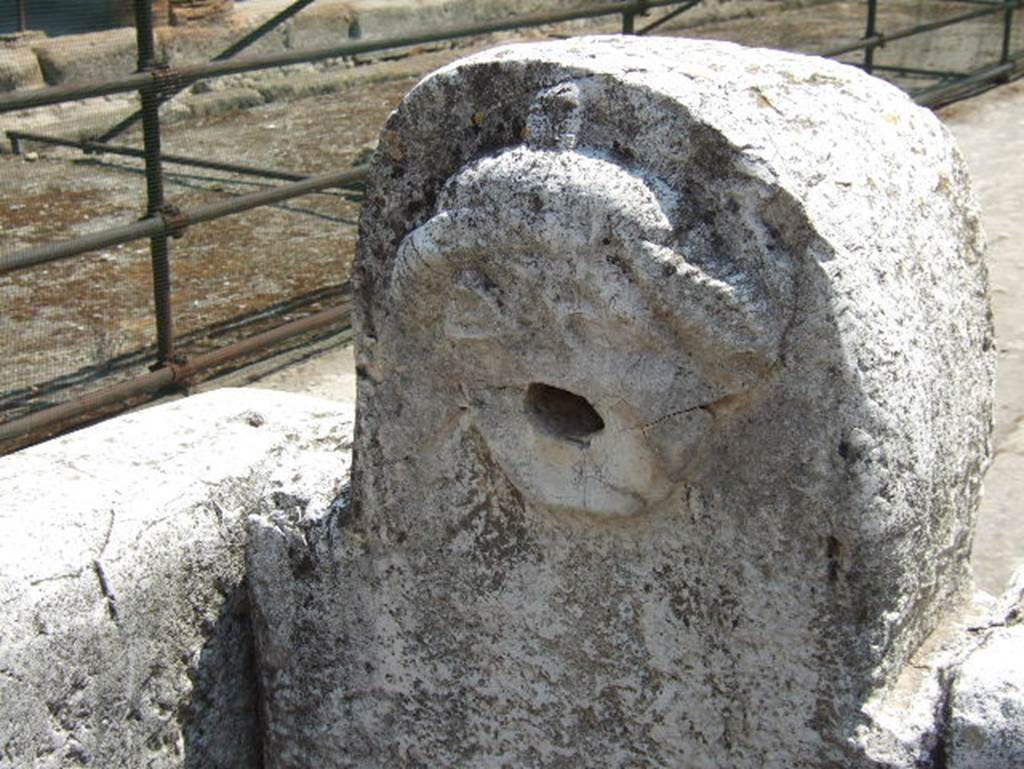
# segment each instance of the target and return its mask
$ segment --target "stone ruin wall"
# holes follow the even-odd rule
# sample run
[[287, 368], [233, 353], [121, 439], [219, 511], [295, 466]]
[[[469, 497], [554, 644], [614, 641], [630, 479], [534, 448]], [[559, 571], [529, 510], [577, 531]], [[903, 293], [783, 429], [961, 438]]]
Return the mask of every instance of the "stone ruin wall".
[[[236, 0], [154, 0], [152, 4], [153, 19], [156, 25], [178, 25], [201, 22], [208, 23], [219, 21], [232, 12]], [[125, 26], [131, 26], [134, 22], [133, 2], [129, 0], [114, 0], [113, 11], [115, 21]]]
[[993, 356], [982, 234], [963, 161], [942, 125], [896, 90], [833, 62], [715, 43], [602, 37], [490, 51], [445, 68], [418, 85], [384, 127], [361, 224], [356, 306], [359, 388], [357, 417], [306, 399], [294, 407], [264, 392], [244, 408], [229, 391], [115, 421], [2, 460], [4, 622], [0, 624], [0, 692], [3, 759], [51, 768], [78, 764], [249, 767], [690, 767], [710, 769], [1003, 769], [1024, 764], [1023, 584], [998, 601], [973, 591], [967, 560], [989, 442]]

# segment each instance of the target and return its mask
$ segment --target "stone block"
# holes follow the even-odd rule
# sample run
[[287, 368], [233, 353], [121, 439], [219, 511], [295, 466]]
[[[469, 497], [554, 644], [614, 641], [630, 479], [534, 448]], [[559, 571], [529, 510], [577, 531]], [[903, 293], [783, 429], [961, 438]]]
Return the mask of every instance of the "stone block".
[[[228, 48], [242, 33], [225, 25], [205, 25], [188, 27], [166, 26], [156, 29], [156, 40], [163, 59], [172, 66], [201, 63], [211, 60], [222, 51]], [[217, 82], [218, 78], [207, 81], [198, 81], [202, 83]]]
[[287, 25], [288, 47], [297, 50], [334, 47], [346, 44], [358, 35], [359, 26], [355, 23], [356, 13], [351, 4], [347, 2], [316, 2], [292, 18]]
[[[125, 27], [133, 27], [135, 18], [134, 7], [134, 0], [111, 0], [111, 10], [115, 23]], [[151, 0], [151, 10], [154, 26], [166, 26], [170, 21], [169, 8], [170, 0]]]
[[102, 32], [62, 36], [33, 46], [46, 83], [50, 85], [74, 83], [101, 82], [125, 76], [137, 70], [137, 55], [135, 31], [129, 27]]
[[13, 46], [5, 46], [0, 43], [0, 93], [7, 92], [22, 88], [32, 88], [41, 87], [45, 85], [41, 69], [36, 55], [29, 47]]
[[224, 20], [226, 16], [230, 14], [234, 6], [234, 0], [170, 0], [169, 17], [172, 25], [182, 25], [202, 22], [207, 23]]
[[253, 514], [296, 516], [328, 505], [346, 471], [352, 417], [350, 408], [312, 398], [253, 390], [224, 390], [132, 414], [0, 459], [0, 586], [4, 606], [0, 629], [0, 736], [3, 766], [45, 769], [90, 765], [118, 769], [193, 767], [253, 769], [262, 765], [253, 641], [246, 580], [246, 519]]
[[[278, 653], [262, 675], [270, 766], [526, 766], [878, 767], [863, 738], [874, 729], [862, 705], [894, 681], [946, 611], [970, 593], [967, 560], [990, 426], [993, 358], [980, 227], [962, 159], [939, 122], [895, 89], [836, 62], [711, 42], [594, 38], [497, 49], [443, 69], [412, 91], [384, 128], [364, 208], [356, 274], [359, 401], [352, 505], [339, 512], [311, 577], [281, 594], [255, 590], [257, 606], [291, 606], [288, 622], [270, 622], [256, 634]], [[274, 532], [265, 573], [292, 573], [307, 557]]]
[[1005, 769], [1024, 766], [1024, 569], [1016, 574], [1004, 599], [1002, 609], [989, 625], [973, 629], [975, 634], [983, 634], [979, 646], [956, 668], [949, 694], [945, 750], [949, 769]]

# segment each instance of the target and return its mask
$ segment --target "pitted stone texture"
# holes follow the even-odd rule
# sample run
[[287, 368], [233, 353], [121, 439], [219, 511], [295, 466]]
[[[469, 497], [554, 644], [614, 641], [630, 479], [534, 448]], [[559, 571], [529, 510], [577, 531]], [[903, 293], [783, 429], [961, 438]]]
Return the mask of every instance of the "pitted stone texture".
[[20, 88], [26, 88], [39, 87], [45, 85], [36, 55], [29, 48], [12, 46], [0, 44], [0, 94]]
[[135, 30], [125, 28], [112, 30], [101, 34], [62, 35], [58, 38], [45, 40], [32, 47], [47, 85], [88, 82], [97, 82], [116, 79], [137, 68], [137, 52]]
[[1020, 599], [1024, 584], [1024, 571], [1020, 571], [1016, 583], [1017, 595], [1001, 626], [995, 627], [979, 649], [973, 652], [957, 671], [950, 691], [947, 742], [948, 766], [952, 769], [1004, 769], [1024, 766], [1024, 622], [1024, 602]]
[[949, 769], [999, 769], [1024, 765], [1024, 569], [1020, 569], [1011, 578], [1009, 587], [987, 619], [974, 628], [972, 634], [980, 639], [975, 648], [956, 668], [949, 690], [945, 744]]
[[169, 11], [171, 24], [178, 25], [201, 22], [207, 22], [223, 19], [233, 11], [234, 0], [171, 0]]
[[347, 465], [352, 409], [312, 398], [253, 390], [221, 390], [123, 417], [0, 459], [0, 593], [3, 597], [0, 650], [0, 766], [45, 769], [91, 766], [119, 769], [189, 767], [248, 769], [262, 766], [253, 642], [245, 577], [245, 520], [252, 513], [325, 507]]
[[415, 88], [385, 127], [364, 211], [357, 277], [360, 382], [353, 506], [338, 517], [318, 585], [308, 580], [293, 598], [293, 630], [275, 623], [276, 649], [298, 642], [323, 654], [280, 655], [268, 692], [267, 729], [292, 748], [267, 752], [269, 766], [512, 766], [877, 767], [857, 740], [873, 728], [861, 704], [890, 682], [968, 584], [966, 560], [989, 432], [992, 361], [981, 235], [962, 160], [939, 122], [894, 89], [837, 63], [710, 42], [594, 38], [499, 49], [444, 69]]

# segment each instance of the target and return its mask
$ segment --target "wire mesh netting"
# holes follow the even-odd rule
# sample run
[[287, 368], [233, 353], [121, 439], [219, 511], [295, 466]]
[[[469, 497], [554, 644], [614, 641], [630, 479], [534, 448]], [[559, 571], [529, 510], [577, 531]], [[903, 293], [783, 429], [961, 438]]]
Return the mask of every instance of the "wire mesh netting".
[[[366, 159], [386, 115], [423, 74], [471, 50], [514, 38], [515, 32], [469, 38], [459, 49], [444, 41], [389, 52], [357, 55], [200, 81], [180, 90], [171, 79], [160, 113], [162, 149], [165, 161], [163, 184], [167, 202], [182, 211], [282, 184], [270, 176], [298, 177], [357, 166]], [[179, 351], [192, 356], [341, 301], [354, 250], [359, 191], [333, 189], [192, 227], [170, 243], [174, 329]], [[150, 259], [147, 241], [135, 242], [0, 275], [0, 422], [146, 371], [156, 356]], [[36, 245], [97, 231], [146, 216], [146, 180], [142, 158], [68, 148], [8, 133], [0, 135], [0, 257]], [[136, 71], [138, 63], [130, 0], [16, 0], [0, 6], [0, 69], [0, 95], [46, 86], [103, 81]], [[156, 58], [175, 67], [204, 62], [235, 48], [238, 40], [291, 7], [294, 14], [257, 36], [241, 55], [300, 50], [370, 35], [374, 27], [336, 0], [165, 0], [154, 4]], [[944, 83], [1021, 51], [1020, 12], [1007, 28], [1007, 5], [996, 0], [878, 0], [875, 31], [883, 35], [968, 14], [997, 10], [923, 35], [888, 41], [871, 54], [875, 73], [913, 91]], [[859, 40], [867, 31], [868, 3], [843, 0], [758, 0], [747, 3], [707, 0], [658, 28], [657, 33], [708, 38], [814, 53]], [[119, 94], [0, 114], [0, 129], [67, 140], [95, 140], [139, 154], [144, 144], [136, 94]], [[562, 37], [585, 31], [617, 31], [623, 20], [616, 16], [546, 25], [519, 36]], [[475, 10], [452, 16], [449, 3], [436, 25], [478, 22], [495, 10], [482, 2]], [[395, 13], [375, 16], [379, 35], [410, 34]], [[264, 174], [197, 167], [189, 158], [260, 169]], [[525, 9], [568, 8], [576, 3], [537, 0]], [[660, 9], [636, 20], [639, 30], [673, 9]], [[841, 60], [863, 66], [866, 53], [853, 49]]]
[[[3, 361], [0, 413], [14, 415], [65, 399], [69, 389], [108, 378], [122, 367], [121, 355], [150, 345], [152, 320], [148, 249], [145, 242], [137, 242], [0, 276], [0, 355]], [[97, 166], [93, 161], [59, 153], [52, 156], [26, 155], [33, 160], [5, 158], [0, 163], [3, 192], [0, 198], [0, 254], [80, 233], [94, 232], [139, 216], [143, 182]], [[145, 370], [142, 360], [135, 369]]]

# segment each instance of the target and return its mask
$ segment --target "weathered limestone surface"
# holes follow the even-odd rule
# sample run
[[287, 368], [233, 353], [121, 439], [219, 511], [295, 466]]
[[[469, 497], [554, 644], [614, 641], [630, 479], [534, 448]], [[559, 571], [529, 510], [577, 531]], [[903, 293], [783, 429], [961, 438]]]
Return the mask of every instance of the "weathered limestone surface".
[[137, 69], [136, 35], [133, 29], [121, 28], [100, 34], [67, 35], [52, 39], [46, 39], [34, 45], [32, 49], [38, 60], [38, 65], [47, 84], [56, 84], [90, 82], [100, 82], [117, 78], [133, 72]]
[[352, 415], [339, 405], [255, 391], [217, 393], [124, 418], [0, 461], [0, 592], [0, 765], [117, 767], [785, 767], [789, 769], [1005, 769], [1024, 763], [1023, 582], [1000, 602], [972, 591], [967, 559], [990, 432], [992, 351], [980, 230], [962, 162], [944, 129], [895, 90], [835, 63], [721, 44], [595, 38], [496, 50], [442, 70], [413, 91], [385, 127], [364, 214], [358, 269], [359, 405], [353, 485], [347, 484]]
[[172, 24], [188, 24], [202, 21], [206, 22], [223, 18], [231, 12], [234, 4], [234, 0], [170, 0], [170, 19]]
[[873, 757], [886, 729], [862, 708], [867, 699], [897, 682], [911, 655], [969, 591], [967, 557], [990, 424], [993, 344], [987, 310], [982, 237], [961, 158], [941, 124], [895, 89], [829, 61], [703, 42], [596, 38], [495, 50], [442, 70], [416, 87], [385, 126], [364, 213], [358, 270], [359, 397], [353, 501], [305, 551], [287, 528], [266, 529], [253, 594], [262, 612], [286, 611], [256, 630], [270, 661], [262, 674], [269, 766], [848, 767], [925, 765], [936, 734], [918, 734], [907, 755]]
[[246, 521], [250, 515], [297, 519], [316, 510], [326, 510], [347, 470], [352, 422], [351, 408], [318, 399], [254, 390], [224, 390], [123, 417], [0, 460], [0, 596], [0, 767], [48, 769], [85, 766], [125, 769], [177, 767], [255, 769], [262, 766], [253, 643], [245, 573]]
[[1015, 576], [1000, 611], [994, 612], [993, 623], [977, 630], [987, 632], [980, 645], [958, 668], [950, 690], [947, 748], [949, 769], [1001, 769], [1024, 766], [1024, 570], [1019, 570]]
[[[159, 25], [180, 25], [198, 22], [208, 22], [221, 20], [231, 12], [234, 6], [234, 0], [153, 0], [151, 5], [154, 24]], [[134, 22], [134, 3], [130, 0], [114, 0], [114, 14], [117, 21], [126, 26], [132, 26]]]
[[41, 70], [36, 55], [29, 49], [0, 43], [0, 93], [14, 90], [20, 87], [38, 87], [44, 84]]
[[[111, 7], [114, 20], [119, 24], [127, 27], [134, 25], [134, 0], [112, 0]], [[159, 26], [168, 24], [170, 20], [170, 6], [171, 0], [150, 0], [151, 12], [154, 25]]]
[[1018, 623], [998, 630], [979, 650], [972, 654], [959, 670], [953, 687], [951, 704], [952, 712], [949, 766], [955, 769], [1001, 769], [1024, 766], [1024, 625]]

